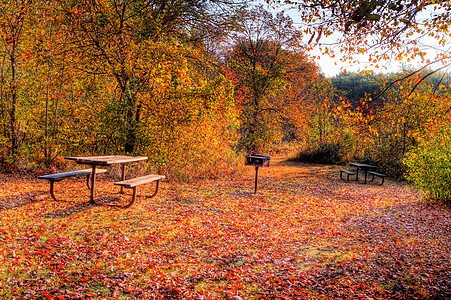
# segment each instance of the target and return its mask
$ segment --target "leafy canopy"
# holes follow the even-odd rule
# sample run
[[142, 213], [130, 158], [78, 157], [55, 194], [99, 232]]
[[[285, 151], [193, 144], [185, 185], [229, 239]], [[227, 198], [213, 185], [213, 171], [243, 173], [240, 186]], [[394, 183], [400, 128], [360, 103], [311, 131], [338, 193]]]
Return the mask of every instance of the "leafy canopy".
[[230, 48], [225, 57], [225, 65], [230, 77], [234, 78], [236, 91], [235, 95], [237, 103], [241, 109], [241, 135], [240, 147], [249, 152], [258, 152], [267, 151], [270, 145], [284, 137], [286, 126], [292, 126], [302, 113], [300, 109], [300, 102], [307, 102], [306, 91], [308, 86], [319, 78], [318, 68], [299, 47], [299, 32], [293, 25], [291, 18], [281, 13], [274, 15], [266, 11], [260, 6], [246, 14], [238, 21], [243, 30], [235, 36]]
[[[297, 8], [297, 15], [301, 24], [307, 25], [304, 32], [310, 36], [310, 44], [323, 42], [332, 35], [340, 47], [340, 51], [345, 55], [345, 59], [351, 59], [355, 54], [364, 53], [371, 50], [372, 54], [368, 60], [376, 65], [382, 60], [406, 60], [417, 59], [424, 64], [442, 63], [447, 66], [451, 63], [448, 59], [448, 49], [444, 47], [450, 37], [449, 26], [451, 21], [450, 0], [408, 0], [386, 1], [352, 0], [317, 0], [295, 1], [267, 0], [268, 3], [281, 5], [282, 8]], [[436, 57], [427, 57], [427, 50], [433, 49]]]

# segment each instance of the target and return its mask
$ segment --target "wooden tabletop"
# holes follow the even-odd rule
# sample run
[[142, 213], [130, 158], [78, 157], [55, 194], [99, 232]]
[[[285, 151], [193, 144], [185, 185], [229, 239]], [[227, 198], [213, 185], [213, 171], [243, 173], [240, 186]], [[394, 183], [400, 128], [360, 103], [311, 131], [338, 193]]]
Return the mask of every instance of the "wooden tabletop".
[[349, 165], [361, 168], [377, 168], [377, 166], [370, 165], [366, 164], [356, 163], [350, 163]]
[[148, 159], [148, 157], [142, 156], [133, 156], [113, 155], [110, 155], [106, 156], [97, 156], [75, 157], [64, 157], [64, 159], [71, 160], [72, 160], [79, 164], [97, 165], [101, 165], [106, 166], [114, 164], [125, 163], [136, 162], [146, 160]]

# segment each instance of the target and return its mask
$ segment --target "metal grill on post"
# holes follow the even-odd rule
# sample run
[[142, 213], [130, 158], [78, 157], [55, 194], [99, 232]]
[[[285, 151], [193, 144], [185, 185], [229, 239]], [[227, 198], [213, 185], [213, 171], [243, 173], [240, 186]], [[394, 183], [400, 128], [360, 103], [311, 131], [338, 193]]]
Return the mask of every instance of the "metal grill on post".
[[245, 166], [246, 165], [254, 166], [256, 171], [255, 176], [255, 184], [254, 193], [258, 192], [257, 191], [258, 179], [258, 168], [261, 167], [269, 167], [270, 160], [270, 156], [266, 155], [257, 154], [254, 154], [246, 156]]

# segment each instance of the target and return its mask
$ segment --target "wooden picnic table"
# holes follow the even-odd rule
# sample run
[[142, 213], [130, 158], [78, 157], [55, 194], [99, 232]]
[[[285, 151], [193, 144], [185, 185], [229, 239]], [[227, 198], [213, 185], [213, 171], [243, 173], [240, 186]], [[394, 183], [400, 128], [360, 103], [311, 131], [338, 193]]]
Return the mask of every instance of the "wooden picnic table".
[[357, 168], [356, 173], [356, 179], [354, 180], [358, 181], [359, 179], [359, 169], [361, 169], [364, 173], [364, 182], [366, 185], [367, 181], [367, 177], [368, 171], [377, 169], [377, 166], [369, 165], [370, 164], [354, 163], [350, 163], [349, 165]]
[[[64, 159], [75, 161], [78, 164], [90, 165], [92, 168], [92, 173], [90, 178], [91, 182], [91, 190], [90, 199], [87, 203], [95, 204], [94, 198], [95, 192], [95, 184], [96, 170], [97, 166], [109, 166], [115, 164], [121, 164], [122, 171], [121, 180], [125, 180], [125, 165], [129, 163], [142, 161], [148, 159], [148, 157], [142, 156], [136, 156], [110, 155], [105, 156], [96, 156], [74, 157], [64, 157]], [[120, 193], [123, 193], [123, 187], [121, 186]]]

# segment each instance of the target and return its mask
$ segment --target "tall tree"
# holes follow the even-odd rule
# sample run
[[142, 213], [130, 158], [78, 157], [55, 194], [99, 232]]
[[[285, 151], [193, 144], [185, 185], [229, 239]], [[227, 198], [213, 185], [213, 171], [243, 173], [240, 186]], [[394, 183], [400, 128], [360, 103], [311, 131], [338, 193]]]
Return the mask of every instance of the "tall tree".
[[[291, 19], [280, 12], [275, 16], [259, 7], [246, 14], [240, 21], [244, 30], [235, 37], [235, 42], [226, 57], [226, 64], [236, 78], [237, 84], [237, 99], [242, 109], [241, 126], [242, 134], [241, 145], [246, 151], [251, 152], [263, 151], [275, 140], [281, 137], [281, 129], [282, 121], [287, 122], [289, 118], [289, 107], [294, 108], [293, 103], [300, 103], [303, 95], [302, 91], [311, 81], [316, 79], [318, 75], [316, 65], [308, 60], [307, 56], [299, 49], [299, 33], [294, 27]], [[293, 112], [298, 110], [292, 109]]]
[[33, 127], [36, 136], [34, 141], [36, 145], [35, 152], [43, 152], [44, 160], [44, 165], [49, 166], [62, 151], [62, 145], [69, 137], [62, 134], [64, 127], [70, 125], [67, 121], [67, 111], [70, 111], [70, 95], [69, 91], [73, 85], [77, 85], [76, 74], [68, 74], [68, 66], [71, 57], [68, 54], [68, 44], [70, 32], [70, 27], [66, 26], [61, 26], [63, 16], [59, 12], [57, 8], [57, 2], [38, 2], [35, 6], [35, 13], [33, 22], [37, 25], [32, 36], [34, 38], [28, 41], [31, 47], [30, 58], [27, 63], [33, 66], [33, 78], [29, 88], [32, 93], [35, 102], [39, 103], [40, 108], [35, 112], [39, 113], [35, 117], [36, 127]]
[[[233, 24], [233, 17], [234, 1], [213, 0], [209, 1], [189, 0], [166, 1], [162, 0], [130, 0], [126, 1], [108, 0], [103, 1], [79, 0], [62, 5], [68, 21], [74, 29], [73, 36], [74, 53], [77, 61], [86, 73], [109, 77], [117, 84], [114, 90], [115, 100], [122, 109], [120, 113], [124, 127], [123, 150], [128, 153], [136, 151], [136, 144], [138, 125], [141, 119], [142, 103], [140, 99], [142, 93], [154, 88], [158, 88], [152, 80], [168, 62], [177, 64], [177, 55], [174, 51], [187, 42], [198, 42], [205, 38], [223, 34], [225, 29]], [[226, 8], [232, 9], [228, 15], [223, 12]], [[168, 69], [160, 74], [166, 76]]]
[[30, 19], [30, 11], [32, 0], [26, 1], [2, 1], [0, 7], [0, 13], [2, 13], [2, 17], [0, 21], [0, 53], [1, 57], [0, 68], [0, 124], [7, 148], [7, 156], [14, 158], [18, 155], [18, 150], [21, 145], [28, 134], [21, 110], [26, 93], [22, 89], [22, 82], [24, 79], [24, 73], [22, 69], [26, 44], [26, 37], [28, 33], [29, 27], [27, 26]]

